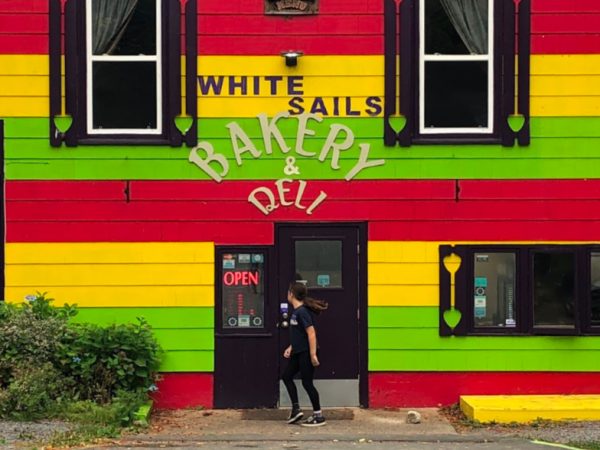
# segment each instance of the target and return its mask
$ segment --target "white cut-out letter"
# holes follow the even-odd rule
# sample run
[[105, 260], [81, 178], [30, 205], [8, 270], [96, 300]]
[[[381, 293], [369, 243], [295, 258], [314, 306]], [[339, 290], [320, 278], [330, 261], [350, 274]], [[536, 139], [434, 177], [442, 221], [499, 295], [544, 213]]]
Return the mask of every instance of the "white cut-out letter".
[[[339, 169], [339, 159], [341, 151], [351, 148], [354, 142], [354, 135], [351, 129], [343, 125], [338, 124], [334, 124], [330, 126], [330, 131], [318, 159], [323, 163], [332, 149], [333, 151], [331, 166], [334, 169]], [[338, 143], [335, 142], [340, 132], [345, 132], [345, 137], [342, 143]]]
[[295, 150], [296, 153], [302, 156], [311, 157], [317, 154], [314, 152], [308, 152], [303, 149], [304, 139], [305, 136], [314, 136], [316, 133], [316, 131], [307, 128], [307, 123], [310, 119], [314, 120], [318, 122], [322, 122], [322, 118], [315, 114], [309, 113], [304, 113], [297, 116], [298, 122], [297, 136]]
[[[228, 162], [224, 156], [220, 154], [215, 154], [213, 146], [207, 142], [200, 142], [197, 146], [191, 149], [188, 160], [200, 168], [216, 182], [221, 182], [223, 177], [227, 175], [229, 168]], [[213, 161], [219, 164], [221, 168], [220, 173], [214, 170], [210, 165]], [[203, 150], [206, 154], [206, 158], [202, 159], [198, 154], [198, 150]]]
[[[231, 122], [225, 126], [230, 130], [230, 136], [233, 150], [238, 166], [242, 166], [242, 160], [241, 156], [243, 153], [250, 152], [254, 158], [260, 157], [261, 153], [256, 148], [248, 136], [236, 122]], [[238, 141], [240, 141], [244, 146], [240, 147]]]
[[364, 144], [359, 144], [360, 152], [359, 159], [356, 164], [348, 173], [345, 177], [346, 182], [352, 179], [362, 170], [366, 168], [378, 166], [385, 164], [385, 159], [380, 159], [368, 161], [368, 157], [370, 149], [370, 144], [366, 144], [362, 143]]
[[290, 192], [290, 189], [283, 186], [284, 183], [293, 183], [293, 180], [289, 179], [280, 179], [275, 182], [279, 195], [279, 199], [282, 206], [289, 206], [293, 204], [294, 203], [290, 201], [286, 201], [285, 194]]
[[290, 114], [286, 111], [277, 114], [269, 121], [266, 114], [262, 113], [257, 116], [261, 126], [266, 154], [272, 154], [272, 144], [271, 139], [274, 138], [284, 154], [288, 153], [290, 150], [281, 132], [277, 126], [277, 121], [282, 118], [288, 118]]
[[[268, 215], [274, 210], [280, 206], [276, 202], [275, 197], [273, 193], [269, 188], [265, 187], [258, 187], [251, 192], [248, 197], [248, 201], [253, 204], [262, 212], [266, 215]], [[266, 196], [267, 204], [265, 205], [257, 199], [257, 194], [262, 193]]]

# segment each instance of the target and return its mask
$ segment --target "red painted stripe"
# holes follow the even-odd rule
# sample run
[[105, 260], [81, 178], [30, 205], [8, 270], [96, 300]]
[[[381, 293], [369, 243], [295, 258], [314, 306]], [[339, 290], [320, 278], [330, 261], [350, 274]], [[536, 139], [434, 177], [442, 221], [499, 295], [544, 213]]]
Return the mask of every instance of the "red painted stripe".
[[7, 224], [7, 231], [6, 238], [7, 242], [193, 242], [204, 241], [213, 242], [218, 245], [244, 245], [248, 244], [263, 245], [272, 245], [274, 238], [274, 227], [272, 222], [122, 222], [43, 222], [15, 223]]
[[[537, 15], [532, 17], [532, 27], [531, 32], [534, 34], [541, 34], [545, 33], [550, 34], [596, 34], [600, 33], [600, 14], [551, 14]], [[600, 47], [595, 50], [600, 53]]]
[[383, 18], [381, 14], [375, 15], [328, 15], [287, 17], [277, 16], [253, 16], [251, 20], [244, 20], [240, 21], [239, 17], [228, 15], [199, 15], [198, 28], [200, 35], [240, 36], [255, 35], [280, 35], [282, 40], [294, 35], [321, 35], [321, 36], [358, 34], [363, 35], [375, 35], [383, 33]]
[[0, 14], [0, 33], [5, 34], [9, 34], [13, 33], [20, 34], [48, 34], [49, 20], [47, 14]]
[[562, 394], [600, 394], [600, 373], [524, 372], [471, 372], [467, 373], [453, 372], [397, 372], [395, 373], [369, 373], [369, 405], [373, 408], [396, 407], [435, 407], [457, 403], [461, 395], [539, 395]]
[[461, 199], [475, 200], [480, 199], [490, 200], [507, 199], [524, 200], [528, 199], [535, 200], [584, 199], [600, 199], [600, 179], [592, 180], [554, 180], [550, 182], [546, 180], [460, 180], [459, 185]]
[[[237, 15], [244, 14], [260, 15], [264, 14], [264, 2], [255, 0], [239, 0], [233, 1], [211, 0], [203, 0], [198, 2], [198, 9], [201, 14], [218, 14]], [[319, 2], [319, 14], [354, 14], [377, 13], [383, 13], [383, 2], [380, 0], [328, 0]]]
[[600, 2], [596, 0], [532, 0], [532, 13], [542, 13], [546, 12], [553, 13], [576, 13], [593, 12], [600, 13]]
[[49, 4], [48, 0], [0, 0], [0, 13], [10, 12], [9, 13], [15, 12], [22, 13], [47, 13], [49, 9]]
[[[502, 227], [508, 221], [549, 221], [555, 228], [563, 226], [562, 222], [579, 221], [590, 221], [600, 226], [600, 200], [559, 200], [555, 201], [503, 200], [434, 201], [426, 200], [356, 200], [349, 197], [343, 200], [328, 197], [314, 212], [315, 220], [340, 221], [411, 221], [449, 224], [456, 222], [479, 221], [490, 221], [489, 227]], [[245, 191], [238, 200], [216, 201], [209, 199], [194, 201], [180, 201], [176, 199], [161, 201], [126, 201], [123, 195], [118, 201], [32, 201], [6, 202], [6, 220], [14, 226], [21, 222], [102, 222], [107, 221], [144, 223], [149, 222], [208, 222], [216, 218], [222, 221], [254, 221], [305, 220], [312, 219], [305, 210], [290, 206], [279, 206], [268, 217], [246, 199], [250, 191]], [[308, 208], [321, 192], [308, 183], [300, 204]], [[296, 198], [296, 188], [283, 198], [293, 203]], [[275, 196], [279, 195], [273, 184], [267, 184]], [[261, 201], [267, 205], [266, 197], [260, 196]], [[277, 206], [281, 202], [277, 197]]]
[[[383, 36], [377, 35], [357, 36], [353, 35], [343, 36], [328, 36], [326, 40], [321, 36], [291, 36], [266, 35], [249, 37], [231, 36], [203, 36], [199, 38], [199, 55], [277, 55], [284, 49], [301, 49], [305, 54], [320, 55], [383, 55]], [[598, 54], [600, 47], [600, 34], [543, 34], [532, 36], [532, 54]], [[48, 54], [48, 36], [35, 34], [11, 35], [0, 35], [0, 54]]]
[[432, 221], [376, 222], [370, 222], [368, 236], [369, 240], [411, 241], [415, 240], [434, 241], [493, 241], [504, 242], [527, 241], [543, 242], [562, 241], [600, 241], [600, 221], [574, 221], [550, 222], [542, 219], [537, 221], [518, 221], [514, 220], [503, 222], [479, 221], [450, 221], [446, 222]]
[[198, 407], [213, 408], [213, 375], [210, 373], [165, 373], [161, 375], [161, 379], [157, 384], [159, 390], [152, 395], [154, 402], [154, 407], [158, 409], [178, 409]]
[[7, 201], [31, 201], [50, 200], [54, 201], [61, 200], [85, 200], [89, 201], [104, 200], [125, 200], [127, 184], [125, 181], [7, 181], [5, 196]]

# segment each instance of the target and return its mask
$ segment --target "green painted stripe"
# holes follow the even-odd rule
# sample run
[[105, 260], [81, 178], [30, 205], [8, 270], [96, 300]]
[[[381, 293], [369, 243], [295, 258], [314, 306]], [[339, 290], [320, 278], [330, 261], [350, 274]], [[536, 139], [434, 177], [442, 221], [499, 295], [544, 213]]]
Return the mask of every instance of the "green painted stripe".
[[[600, 117], [546, 117], [542, 118], [532, 117], [531, 122], [531, 137], [600, 137]], [[310, 122], [309, 128], [316, 130], [318, 135], [326, 134], [331, 124], [336, 123], [342, 124], [351, 128], [357, 137], [366, 138], [378, 138], [382, 136], [383, 131], [383, 118], [325, 118], [322, 123]], [[198, 121], [200, 139], [229, 138], [228, 131], [225, 126], [234, 120], [247, 132], [250, 137], [257, 138], [262, 137], [257, 119], [249, 118], [206, 118]], [[45, 118], [5, 118], [6, 138], [48, 138], [49, 132], [49, 120]], [[279, 120], [278, 125], [285, 137], [292, 137], [296, 135], [296, 126], [295, 121]]]
[[[427, 160], [422, 159], [389, 161], [383, 166], [368, 169], [361, 172], [355, 179], [446, 179], [450, 178], [471, 179], [576, 179], [599, 177], [600, 153], [597, 158], [523, 159], [514, 158], [494, 159], [484, 157], [477, 159], [459, 159], [443, 158]], [[6, 161], [6, 179], [11, 180], [113, 180], [118, 179], [141, 180], [204, 180], [208, 179], [204, 172], [185, 161], [156, 160], [152, 161], [114, 160], [89, 160], [85, 164], [80, 160], [36, 160]], [[254, 162], [243, 167], [231, 166], [227, 180], [272, 180], [282, 177], [284, 161], [262, 161]], [[350, 161], [340, 161], [341, 168], [337, 171], [333, 171], [323, 163], [311, 160], [298, 162], [303, 180], [340, 180], [349, 172], [354, 163]], [[516, 154], [523, 150], [510, 150]]]
[[368, 308], [368, 324], [369, 328], [398, 328], [399, 326], [415, 328], [428, 328], [437, 327], [438, 315], [438, 309], [435, 307], [393, 307], [387, 306], [375, 307], [373, 306]]
[[442, 350], [447, 351], [470, 350], [503, 350], [508, 348], [516, 351], [527, 350], [535, 351], [540, 350], [572, 350], [577, 351], [582, 350], [600, 350], [600, 337], [558, 336], [522, 336], [478, 337], [474, 336], [464, 337], [439, 337], [437, 325], [435, 328], [370, 328], [368, 339], [370, 350], [428, 350], [433, 351]]
[[79, 308], [78, 313], [74, 320], [78, 322], [89, 322], [103, 325], [113, 323], [124, 323], [135, 322], [138, 317], [143, 317], [153, 328], [158, 329], [214, 328], [214, 308], [210, 307], [173, 307], [139, 308], [132, 307], [130, 308]]
[[[512, 149], [508, 149], [497, 146], [470, 145], [461, 147], [446, 145], [414, 147], [415, 151], [401, 153], [384, 146], [380, 138], [360, 139], [360, 143], [370, 144], [369, 160], [384, 158], [388, 164], [405, 163], [405, 161], [446, 159], [450, 160], [481, 159], [483, 155], [487, 159], [505, 160], [524, 159], [558, 159], [600, 158], [600, 138], [538, 138], [528, 148]], [[51, 149], [45, 139], [7, 139], [5, 145], [5, 158], [9, 164], [29, 163], [45, 160], [50, 162], [68, 160], [77, 160], [84, 164], [95, 163], [95, 160], [135, 160], [149, 165], [164, 164], [166, 161], [188, 166], [189, 148], [139, 147], [89, 146], [76, 149]], [[253, 160], [249, 153], [243, 156], [243, 171], [253, 168], [255, 164], [266, 164], [279, 166], [285, 162], [286, 155], [277, 150], [271, 156], [264, 153], [264, 142], [254, 141], [258, 149], [262, 154], [257, 160]], [[232, 166], [236, 165], [230, 139], [210, 139], [216, 151], [226, 157]], [[325, 142], [322, 138], [306, 138], [302, 149], [319, 155]], [[352, 167], [359, 156], [360, 151], [355, 142], [355, 147], [341, 153], [340, 158], [348, 168]], [[297, 156], [298, 163], [304, 165], [306, 160], [314, 159]], [[278, 149], [276, 141], [272, 140], [273, 149]], [[328, 168], [330, 161], [328, 160], [321, 164]], [[234, 174], [230, 171], [228, 178]]]
[[210, 351], [167, 351], [163, 357], [163, 361], [160, 368], [161, 372], [214, 372], [214, 352]]
[[192, 350], [210, 351], [214, 350], [214, 331], [211, 327], [210, 329], [155, 329], [154, 333], [161, 346], [165, 350], [183, 350], [188, 351]]
[[369, 350], [369, 371], [518, 371], [560, 371], [591, 372], [600, 371], [600, 360], [595, 353], [584, 350], [515, 350], [511, 349], [501, 350], [463, 350], [449, 351], [445, 348], [437, 350]]

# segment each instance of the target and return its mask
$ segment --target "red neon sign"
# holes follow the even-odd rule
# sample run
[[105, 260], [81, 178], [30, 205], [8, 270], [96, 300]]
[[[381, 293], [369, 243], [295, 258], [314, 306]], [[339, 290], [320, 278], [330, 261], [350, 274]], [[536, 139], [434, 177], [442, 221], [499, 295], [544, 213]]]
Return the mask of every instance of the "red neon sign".
[[259, 285], [259, 272], [241, 271], [230, 271], [224, 273], [223, 278], [223, 283], [228, 286], [237, 285]]

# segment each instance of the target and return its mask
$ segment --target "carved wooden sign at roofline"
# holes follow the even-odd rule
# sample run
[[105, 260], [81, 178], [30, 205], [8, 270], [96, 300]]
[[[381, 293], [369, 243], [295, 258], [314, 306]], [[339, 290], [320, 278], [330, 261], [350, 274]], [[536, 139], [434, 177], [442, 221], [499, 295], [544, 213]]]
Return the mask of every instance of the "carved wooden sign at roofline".
[[265, 14], [290, 15], [303, 15], [318, 14], [318, 0], [265, 0]]

